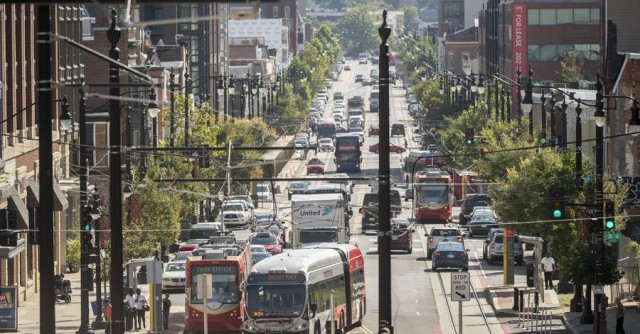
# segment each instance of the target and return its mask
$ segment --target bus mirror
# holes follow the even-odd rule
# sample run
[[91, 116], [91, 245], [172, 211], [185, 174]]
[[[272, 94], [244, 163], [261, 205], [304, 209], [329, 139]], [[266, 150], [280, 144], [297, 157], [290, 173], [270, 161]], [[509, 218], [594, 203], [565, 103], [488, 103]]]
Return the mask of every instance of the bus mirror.
[[317, 305], [316, 303], [312, 303], [310, 306], [310, 309], [312, 313], [312, 317], [315, 317], [317, 310]]

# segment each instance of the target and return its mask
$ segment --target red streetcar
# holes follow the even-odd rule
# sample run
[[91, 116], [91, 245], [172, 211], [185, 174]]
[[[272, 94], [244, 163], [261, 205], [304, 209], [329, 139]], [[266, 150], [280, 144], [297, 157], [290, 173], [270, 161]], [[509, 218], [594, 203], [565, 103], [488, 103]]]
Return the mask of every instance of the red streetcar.
[[416, 222], [423, 223], [436, 221], [446, 223], [452, 221], [453, 195], [453, 187], [451, 175], [436, 168], [430, 168], [416, 173], [414, 209], [414, 215]]

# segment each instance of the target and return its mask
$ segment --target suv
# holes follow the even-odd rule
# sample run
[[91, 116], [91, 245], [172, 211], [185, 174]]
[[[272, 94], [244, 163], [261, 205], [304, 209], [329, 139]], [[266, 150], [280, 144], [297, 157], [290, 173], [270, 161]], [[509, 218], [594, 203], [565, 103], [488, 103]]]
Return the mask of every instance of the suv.
[[428, 236], [427, 247], [427, 258], [431, 259], [432, 255], [436, 248], [439, 242], [457, 242], [464, 243], [464, 236], [460, 229], [456, 227], [444, 226], [432, 228], [430, 232], [425, 236]]
[[379, 201], [377, 192], [375, 193], [366, 193], [364, 196], [363, 203], [359, 211], [362, 215], [362, 230], [371, 229], [378, 229], [378, 211]]
[[[505, 236], [501, 233], [494, 233], [488, 243], [486, 249], [486, 259], [489, 264], [493, 264], [495, 261], [502, 262], [504, 250], [504, 242], [503, 237]], [[514, 235], [514, 253], [515, 261], [518, 266], [523, 265], [524, 261], [524, 249], [523, 245], [520, 240], [518, 235]]]
[[396, 136], [396, 135], [400, 136], [404, 136], [405, 134], [405, 126], [402, 124], [393, 124], [392, 127], [391, 132], [391, 136]]
[[474, 207], [479, 206], [489, 206], [492, 204], [492, 200], [490, 196], [486, 194], [472, 194], [466, 196], [463, 200], [460, 211], [459, 220], [459, 225], [466, 225], [470, 216], [471, 212], [472, 212]]
[[403, 250], [410, 254], [412, 253], [412, 246], [413, 234], [415, 230], [412, 223], [410, 223], [408, 219], [404, 218], [391, 218], [391, 234], [392, 238], [390, 248], [390, 250]]

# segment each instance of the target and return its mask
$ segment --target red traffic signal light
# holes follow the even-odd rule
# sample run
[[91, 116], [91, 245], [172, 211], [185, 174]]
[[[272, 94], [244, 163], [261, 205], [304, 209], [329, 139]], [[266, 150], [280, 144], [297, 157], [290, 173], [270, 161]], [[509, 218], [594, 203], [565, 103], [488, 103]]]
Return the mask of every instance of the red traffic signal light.
[[432, 103], [428, 103], [427, 106], [428, 109], [431, 110], [434, 108], [434, 104]]

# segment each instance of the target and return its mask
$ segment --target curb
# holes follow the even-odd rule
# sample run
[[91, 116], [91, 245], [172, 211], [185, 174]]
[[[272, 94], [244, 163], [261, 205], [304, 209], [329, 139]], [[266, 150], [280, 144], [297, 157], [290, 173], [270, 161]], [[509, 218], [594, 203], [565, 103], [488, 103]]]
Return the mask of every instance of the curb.
[[570, 323], [566, 317], [565, 314], [562, 314], [561, 318], [562, 322], [566, 329], [570, 334], [580, 334]]

